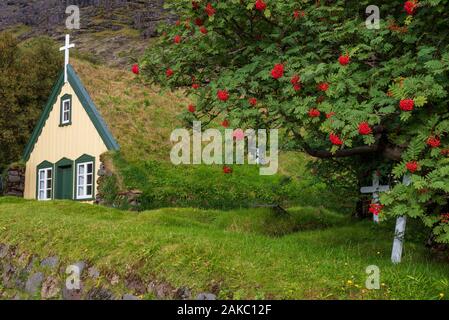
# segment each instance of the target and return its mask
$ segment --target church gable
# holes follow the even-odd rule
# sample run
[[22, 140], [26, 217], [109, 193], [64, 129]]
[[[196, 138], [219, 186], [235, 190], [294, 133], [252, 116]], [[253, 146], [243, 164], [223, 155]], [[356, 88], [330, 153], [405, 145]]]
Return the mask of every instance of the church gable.
[[106, 124], [100, 115], [92, 100], [71, 65], [67, 65], [67, 83], [64, 83], [64, 72], [60, 74], [42, 114], [26, 148], [23, 157], [25, 161], [28, 161], [39, 139], [51, 113], [58, 113], [59, 127], [72, 126], [72, 118], [75, 111], [74, 108], [77, 104], [73, 102], [78, 101], [88, 116], [91, 123], [95, 128], [102, 141], [108, 150], [118, 150], [119, 147], [109, 130]]

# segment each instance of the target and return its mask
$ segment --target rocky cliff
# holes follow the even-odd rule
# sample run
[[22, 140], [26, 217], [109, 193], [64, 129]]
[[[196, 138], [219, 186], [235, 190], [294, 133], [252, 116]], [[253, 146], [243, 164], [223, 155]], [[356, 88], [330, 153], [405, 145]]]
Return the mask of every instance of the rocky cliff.
[[66, 32], [65, 23], [67, 16], [65, 12], [68, 5], [78, 5], [80, 9], [80, 30], [72, 31], [73, 37], [80, 50], [93, 55], [103, 60], [109, 64], [126, 64], [131, 48], [135, 51], [141, 51], [148, 44], [148, 39], [157, 35], [156, 29], [158, 24], [164, 22], [173, 22], [176, 18], [163, 9], [164, 0], [30, 0], [1, 0], [0, 5], [0, 31], [11, 30], [21, 39], [25, 39], [41, 35], [48, 35], [61, 42]]

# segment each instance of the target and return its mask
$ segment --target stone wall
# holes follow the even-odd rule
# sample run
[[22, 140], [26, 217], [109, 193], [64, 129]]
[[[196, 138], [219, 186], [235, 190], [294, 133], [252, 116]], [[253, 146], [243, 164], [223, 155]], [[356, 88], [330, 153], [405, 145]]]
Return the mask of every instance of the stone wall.
[[[167, 282], [158, 280], [151, 276], [147, 278], [143, 277], [134, 270], [124, 266], [123, 270], [107, 270], [98, 268], [87, 261], [75, 261], [69, 264], [64, 262], [56, 255], [45, 257], [40, 257], [29, 252], [21, 251], [18, 247], [0, 243], [0, 299], [9, 300], [13, 299], [18, 300], [34, 299], [49, 300], [111, 300], [170, 299], [185, 300], [194, 298], [189, 288], [185, 287], [176, 288]], [[215, 294], [203, 292], [195, 296], [197, 300], [212, 300], [216, 298]], [[78, 288], [73, 288], [76, 282]], [[75, 267], [78, 272], [73, 272]]]
[[23, 197], [24, 193], [25, 183], [25, 168], [16, 166], [15, 166], [8, 169], [4, 178], [5, 178], [4, 185], [5, 183], [4, 191], [4, 195], [8, 196], [12, 196]]
[[108, 168], [107, 167], [104, 160], [104, 156], [103, 154], [100, 158], [100, 168], [98, 172], [97, 171], [97, 176], [98, 178], [96, 182], [97, 184], [97, 191], [95, 203], [101, 205], [107, 206], [108, 205], [108, 201], [106, 191], [104, 190], [104, 186], [108, 179], [110, 179], [113, 175], [112, 171]]
[[122, 187], [118, 177], [114, 172], [112, 161], [107, 154], [103, 154], [100, 158], [100, 168], [97, 174], [98, 175], [97, 184], [98, 188], [95, 203], [101, 205], [112, 207], [117, 207], [129, 210], [138, 211], [141, 203], [140, 198], [142, 194], [142, 191], [135, 189], [126, 190]]

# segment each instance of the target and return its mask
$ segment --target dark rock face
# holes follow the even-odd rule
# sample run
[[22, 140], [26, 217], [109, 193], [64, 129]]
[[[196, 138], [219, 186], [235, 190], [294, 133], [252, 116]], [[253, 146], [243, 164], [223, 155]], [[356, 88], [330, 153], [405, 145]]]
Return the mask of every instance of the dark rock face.
[[[0, 5], [0, 31], [10, 28], [15, 31], [20, 26], [24, 25], [28, 28], [21, 27], [15, 35], [21, 40], [43, 35], [49, 36], [62, 44], [66, 33], [72, 33], [72, 42], [76, 44], [76, 49], [97, 63], [104, 63], [110, 66], [117, 67], [130, 66], [137, 56], [143, 53], [148, 44], [148, 38], [157, 36], [157, 28], [160, 23], [174, 23], [178, 18], [166, 11], [163, 7], [164, 0], [30, 0], [1, 0]], [[78, 5], [80, 12], [80, 30], [66, 30], [66, 19], [70, 17], [65, 12], [68, 5]], [[20, 192], [16, 192], [19, 197]]]
[[10, 0], [8, 1], [0, 1], [0, 30], [20, 24], [32, 27], [35, 34], [59, 35], [61, 28], [65, 29], [65, 20], [69, 16], [65, 14], [66, 7], [70, 5], [76, 5], [80, 7], [81, 23], [81, 32], [86, 31], [93, 31], [112, 30], [123, 27], [123, 25], [142, 31], [143, 36], [148, 37], [152, 37], [156, 35], [156, 30], [157, 24], [163, 21], [173, 21], [175, 18], [163, 9], [164, 0], [142, 0], [138, 1], [126, 0], [74, 0], [70, 1], [58, 0]]

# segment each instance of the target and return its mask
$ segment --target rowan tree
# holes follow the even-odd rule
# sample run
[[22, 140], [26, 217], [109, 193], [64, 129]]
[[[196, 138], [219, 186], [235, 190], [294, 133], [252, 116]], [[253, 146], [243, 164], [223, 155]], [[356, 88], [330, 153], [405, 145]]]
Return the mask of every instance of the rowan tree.
[[[177, 24], [161, 26], [161, 38], [149, 48], [141, 64], [143, 76], [148, 80], [173, 89], [182, 88], [195, 100], [195, 109], [187, 110], [184, 114], [187, 120], [199, 119], [207, 124], [216, 120], [225, 121], [230, 127], [282, 128], [290, 146], [333, 164], [332, 169], [338, 176], [339, 164], [358, 173], [379, 169], [399, 182], [406, 173], [412, 174], [413, 184], [408, 187], [398, 184], [382, 197], [384, 218], [403, 215], [421, 218], [427, 226], [431, 227], [440, 242], [449, 242], [449, 225], [443, 215], [448, 212], [449, 178], [449, 116], [447, 91], [449, 87], [449, 17], [446, 2], [441, 0], [415, 1], [358, 1], [344, 0], [311, 1], [237, 0], [223, 1], [203, 0], [191, 1], [167, 1], [167, 6], [179, 16]], [[380, 29], [366, 27], [366, 7], [374, 4], [380, 8]]]

